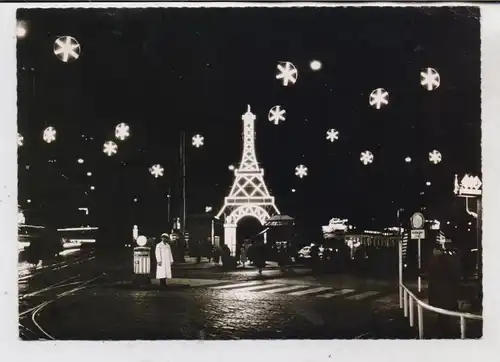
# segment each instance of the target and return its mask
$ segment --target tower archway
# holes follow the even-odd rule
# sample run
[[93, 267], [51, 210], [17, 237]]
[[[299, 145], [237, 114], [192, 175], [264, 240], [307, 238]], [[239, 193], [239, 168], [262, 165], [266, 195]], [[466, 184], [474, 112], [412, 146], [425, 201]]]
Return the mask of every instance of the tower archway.
[[231, 255], [236, 255], [237, 247], [237, 230], [238, 222], [246, 217], [251, 217], [257, 219], [263, 227], [265, 223], [270, 216], [267, 210], [263, 206], [257, 205], [244, 205], [236, 208], [227, 216], [224, 225], [224, 241], [231, 251]]

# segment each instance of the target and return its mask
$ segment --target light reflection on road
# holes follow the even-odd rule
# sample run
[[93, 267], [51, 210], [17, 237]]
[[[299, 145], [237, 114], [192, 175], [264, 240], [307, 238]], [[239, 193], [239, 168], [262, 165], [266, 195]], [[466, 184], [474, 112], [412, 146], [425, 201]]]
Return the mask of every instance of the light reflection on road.
[[84, 253], [79, 249], [72, 249], [68, 250], [64, 250], [49, 258], [41, 259], [36, 263], [28, 261], [25, 253], [19, 253], [18, 268], [18, 278], [20, 285], [20, 292], [21, 290], [21, 282], [30, 278], [46, 270], [56, 270], [65, 268], [74, 263], [78, 263], [78, 261], [86, 260], [94, 254], [92, 252]]

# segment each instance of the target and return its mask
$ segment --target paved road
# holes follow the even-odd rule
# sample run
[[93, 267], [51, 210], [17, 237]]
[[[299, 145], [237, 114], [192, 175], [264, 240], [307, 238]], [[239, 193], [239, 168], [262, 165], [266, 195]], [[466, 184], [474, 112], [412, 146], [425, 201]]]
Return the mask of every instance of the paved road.
[[[20, 334], [22, 339], [60, 339], [109, 340], [162, 339], [248, 339], [333, 338], [414, 337], [409, 331], [394, 321], [400, 313], [394, 306], [395, 294], [390, 288], [368, 288], [358, 285], [347, 285], [345, 280], [338, 284], [321, 282], [312, 277], [302, 276], [298, 273], [284, 276], [275, 270], [267, 270], [264, 278], [257, 278], [254, 271], [224, 273], [195, 271], [205, 278], [184, 277], [174, 279], [166, 290], [160, 290], [154, 285], [139, 287], [130, 282], [130, 269], [123, 267], [123, 262], [117, 263], [114, 256], [103, 256], [86, 253], [46, 265], [22, 276], [20, 280]], [[177, 268], [173, 273], [182, 276], [186, 268]]]
[[312, 275], [306, 268], [299, 268], [293, 273], [284, 274], [276, 268], [267, 269], [260, 278], [254, 270], [224, 272], [217, 268], [182, 265], [173, 269], [174, 278], [166, 289], [160, 290], [156, 285], [137, 286], [131, 282], [131, 255], [99, 254], [84, 252], [29, 268], [20, 263], [20, 335], [22, 339], [117, 340], [158, 339], [284, 339], [385, 338], [415, 338], [415, 332], [409, 328], [399, 308], [398, 291], [394, 282], [341, 275]]

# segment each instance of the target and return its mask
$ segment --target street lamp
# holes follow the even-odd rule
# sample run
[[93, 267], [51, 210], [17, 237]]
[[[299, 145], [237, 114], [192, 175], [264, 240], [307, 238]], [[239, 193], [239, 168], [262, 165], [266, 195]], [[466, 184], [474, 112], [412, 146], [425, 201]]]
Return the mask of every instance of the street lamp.
[[310, 67], [313, 71], [317, 71], [321, 69], [322, 68], [322, 64], [321, 62], [317, 60], [314, 60], [310, 62]]

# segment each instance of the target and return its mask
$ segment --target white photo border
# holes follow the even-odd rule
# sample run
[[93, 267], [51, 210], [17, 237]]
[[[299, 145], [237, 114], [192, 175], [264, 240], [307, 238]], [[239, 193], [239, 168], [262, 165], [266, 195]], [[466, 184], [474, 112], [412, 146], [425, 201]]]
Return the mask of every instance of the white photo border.
[[[500, 171], [500, 143], [497, 138], [500, 134], [500, 4], [451, 3], [420, 4], [414, 3], [251, 3], [230, 2], [216, 3], [177, 2], [167, 3], [135, 3], [0, 3], [0, 120], [2, 127], [0, 134], [0, 154], [2, 170], [0, 174], [0, 224], [2, 248], [0, 255], [0, 346], [6, 361], [16, 358], [30, 360], [73, 361], [88, 361], [90, 357], [102, 360], [136, 361], [141, 362], [153, 360], [184, 361], [198, 358], [205, 362], [231, 360], [247, 361], [259, 359], [270, 360], [330, 361], [401, 360], [405, 362], [427, 360], [441, 360], [449, 358], [454, 361], [471, 360], [493, 361], [498, 359], [500, 350], [496, 341], [500, 341], [498, 309], [500, 305], [500, 294], [497, 288], [500, 269], [497, 259], [500, 254], [497, 219], [500, 215], [500, 200], [498, 190]], [[13, 240], [17, 238], [17, 171], [16, 40], [15, 33], [17, 8], [120, 8], [187, 7], [191, 8], [210, 7], [250, 7], [348, 7], [377, 6], [401, 7], [432, 6], [478, 6], [481, 10], [482, 94], [482, 151], [484, 195], [483, 200], [484, 213], [483, 230], [484, 260], [484, 339], [477, 341], [406, 341], [388, 340], [366, 341], [252, 341], [230, 342], [205, 341], [187, 342], [170, 341], [146, 342], [23, 342], [18, 339], [17, 286], [17, 246]], [[450, 180], [450, 193], [453, 186]]]

